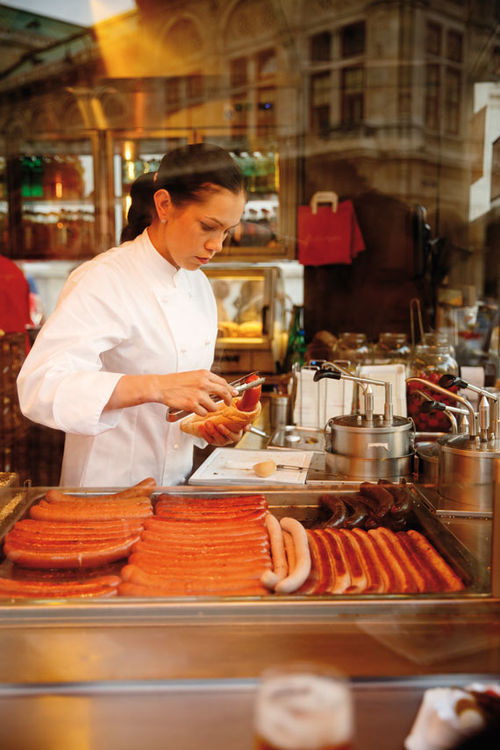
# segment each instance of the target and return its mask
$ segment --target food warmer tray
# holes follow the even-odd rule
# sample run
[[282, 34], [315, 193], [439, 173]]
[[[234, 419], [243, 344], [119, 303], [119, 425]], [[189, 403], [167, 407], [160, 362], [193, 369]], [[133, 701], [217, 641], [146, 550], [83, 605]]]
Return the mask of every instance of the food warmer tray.
[[[93, 750], [152, 748], [181, 748], [185, 750], [198, 750], [202, 736], [204, 749], [235, 748], [250, 750], [253, 746], [252, 724], [257, 681], [253, 679], [207, 679], [203, 680], [165, 680], [142, 682], [108, 682], [67, 684], [5, 685], [0, 688], [0, 746], [5, 750], [33, 747], [42, 750], [74, 746], [76, 737], [91, 737]], [[354, 702], [355, 728], [354, 750], [373, 747], [373, 737], [384, 737], [384, 750], [400, 750], [409, 732], [425, 691], [437, 687], [460, 687], [476, 682], [491, 683], [491, 675], [471, 674], [458, 674], [384, 679], [352, 679], [351, 686]]]
[[[487, 572], [489, 560], [472, 555], [438, 519], [414, 487], [407, 487], [415, 498], [414, 517], [443, 553], [466, 577], [468, 588], [454, 595], [270, 596], [251, 598], [125, 598], [74, 600], [0, 600], [0, 684], [26, 684], [142, 680], [230, 678], [253, 678], [272, 663], [294, 659], [316, 659], [336, 667], [354, 677], [483, 672], [500, 674], [500, 599], [490, 597]], [[293, 514], [308, 520], [314, 514], [321, 489], [261, 488], [276, 515]], [[45, 493], [48, 488], [5, 488], [0, 491], [0, 537]], [[178, 495], [220, 496], [242, 492], [253, 494], [256, 488], [196, 488], [180, 486], [157, 490]], [[328, 491], [357, 491], [360, 483], [344, 482], [328, 487]], [[98, 488], [73, 491], [84, 496], [102, 493]]]
[[[476, 558], [438, 518], [430, 505], [414, 485], [404, 484], [411, 497], [411, 508], [407, 526], [422, 532], [464, 582], [466, 588], [458, 593], [459, 598], [490, 595], [490, 579], [489, 566]], [[312, 527], [319, 516], [319, 497], [326, 492], [354, 493], [359, 491], [360, 482], [344, 481], [321, 488], [303, 488], [267, 486], [251, 487], [191, 487], [181, 486], [161, 488], [152, 493], [153, 505], [161, 493], [204, 498], [220, 498], [225, 496], [263, 494], [267, 499], [269, 508], [276, 517], [290, 516], [302, 522], [306, 528]], [[260, 597], [168, 597], [168, 599], [225, 600], [246, 600], [266, 602], [272, 606], [272, 602], [290, 600], [296, 605], [300, 602], [345, 600], [350, 602], [359, 597], [362, 601], [387, 599], [396, 600], [412, 598], [448, 599], [457, 597], [457, 592], [425, 594], [362, 594], [322, 595], [318, 596], [293, 594], [289, 596], [271, 594]], [[27, 516], [30, 507], [43, 497], [45, 490], [38, 488], [11, 489], [7, 487], [0, 496], [0, 542], [17, 520]], [[105, 490], [65, 490], [82, 497], [94, 494], [111, 494], [113, 489]], [[7, 575], [13, 564], [1, 554], [0, 559], [0, 575]], [[105, 572], [118, 572], [124, 563], [120, 561], [107, 566]], [[128, 597], [118, 597], [108, 600], [111, 606], [120, 606]]]

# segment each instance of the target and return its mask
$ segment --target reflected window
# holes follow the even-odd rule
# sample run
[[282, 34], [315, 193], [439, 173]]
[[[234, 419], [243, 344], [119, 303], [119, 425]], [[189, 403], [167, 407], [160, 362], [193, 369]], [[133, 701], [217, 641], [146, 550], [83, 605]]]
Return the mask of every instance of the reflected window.
[[364, 69], [360, 66], [342, 69], [342, 124], [348, 126], [359, 124], [363, 122], [364, 114]]
[[310, 58], [311, 62], [323, 62], [330, 61], [331, 51], [331, 33], [327, 31], [315, 34], [310, 39]]
[[258, 126], [266, 126], [275, 124], [275, 106], [276, 90], [273, 88], [263, 88], [258, 90], [258, 100], [257, 104], [258, 108], [257, 121]]
[[435, 23], [429, 22], [426, 27], [426, 52], [429, 54], [439, 56], [441, 53], [441, 39], [442, 29], [441, 25]]
[[453, 62], [462, 62], [462, 34], [458, 32], [450, 30], [447, 34], [447, 49], [446, 53], [447, 59]]
[[426, 69], [425, 107], [425, 124], [428, 129], [439, 130], [439, 113], [440, 83], [440, 70], [438, 65], [434, 64], [427, 64]]
[[445, 95], [444, 118], [444, 127], [446, 133], [453, 134], [458, 134], [460, 129], [460, 105], [461, 77], [459, 72], [453, 69], [447, 69], [445, 75]]
[[231, 120], [231, 125], [236, 135], [238, 133], [243, 129], [247, 127], [249, 114], [251, 106], [246, 95], [242, 95], [241, 97], [236, 97], [232, 99]]
[[331, 79], [330, 72], [313, 74], [310, 80], [310, 111], [311, 129], [314, 134], [322, 136], [328, 134], [330, 129], [330, 112], [331, 90]]
[[365, 24], [363, 21], [343, 27], [341, 31], [341, 53], [343, 58], [359, 55], [364, 53], [365, 49]]
[[187, 77], [186, 85], [187, 87], [187, 95], [189, 99], [201, 99], [203, 95], [204, 91], [204, 79], [202, 73], [193, 73]]
[[167, 110], [175, 109], [180, 106], [181, 98], [181, 79], [177, 77], [166, 78], [164, 91], [165, 97], [165, 105]]
[[275, 48], [264, 50], [258, 53], [257, 58], [257, 76], [258, 80], [265, 79], [276, 74], [277, 70], [277, 62]]
[[425, 124], [427, 128], [450, 135], [456, 135], [460, 134], [461, 109], [460, 104], [463, 76], [462, 78], [463, 40], [462, 34], [454, 29], [445, 29], [442, 25], [434, 23], [427, 23], [426, 50], [429, 61], [426, 66], [425, 97]]
[[243, 57], [241, 57], [230, 60], [230, 85], [233, 87], [237, 87], [246, 85], [248, 81], [247, 70], [247, 58]]

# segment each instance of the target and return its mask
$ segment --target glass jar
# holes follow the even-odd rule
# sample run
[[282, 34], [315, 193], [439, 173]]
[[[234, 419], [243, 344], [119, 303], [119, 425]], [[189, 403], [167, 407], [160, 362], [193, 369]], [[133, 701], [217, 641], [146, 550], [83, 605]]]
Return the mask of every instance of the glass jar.
[[335, 351], [335, 359], [344, 361], [348, 363], [347, 368], [354, 373], [358, 365], [362, 365], [367, 363], [369, 358], [369, 347], [366, 335], [363, 333], [344, 332], [340, 334]]
[[[443, 374], [459, 375], [459, 370], [453, 349], [449, 344], [446, 335], [435, 333], [426, 333], [423, 337], [423, 341], [417, 345], [410, 359], [409, 368], [411, 377], [417, 377], [438, 384]], [[432, 432], [450, 432], [451, 423], [445, 413], [438, 411], [434, 411], [428, 414], [420, 413], [420, 408], [423, 398], [417, 391], [427, 394], [432, 400], [437, 401], [450, 405], [456, 405], [455, 401], [430, 388], [426, 387], [419, 383], [409, 383], [407, 387], [407, 398], [408, 416], [413, 418], [417, 431]], [[457, 388], [453, 387], [447, 390], [456, 392]]]
[[407, 338], [407, 334], [403, 333], [384, 332], [380, 333], [378, 341], [375, 346], [373, 352], [373, 363], [377, 365], [382, 364], [404, 364], [408, 369], [409, 360], [411, 351]]

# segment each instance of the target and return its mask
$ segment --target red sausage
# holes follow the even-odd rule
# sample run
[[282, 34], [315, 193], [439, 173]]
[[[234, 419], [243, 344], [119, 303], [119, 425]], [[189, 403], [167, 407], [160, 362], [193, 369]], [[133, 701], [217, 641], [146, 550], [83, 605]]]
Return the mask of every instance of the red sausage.
[[118, 520], [124, 518], [145, 518], [152, 515], [152, 508], [150, 504], [139, 503], [131, 505], [117, 503], [112, 505], [104, 503], [75, 503], [71, 501], [50, 503], [43, 501], [31, 507], [30, 512], [31, 518], [42, 520], [64, 521], [81, 520]]
[[66, 549], [60, 545], [50, 545], [45, 549], [41, 546], [23, 545], [15, 541], [5, 540], [4, 551], [7, 558], [22, 567], [33, 568], [84, 568], [95, 567], [118, 560], [126, 556], [138, 539], [138, 535], [128, 539], [103, 543], [70, 545], [70, 549]]
[[115, 596], [121, 579], [117, 576], [109, 575], [94, 578], [87, 581], [71, 581], [57, 582], [16, 580], [0, 578], [0, 596], [12, 598], [82, 597], [99, 596]]
[[244, 511], [236, 517], [226, 517], [222, 514], [210, 515], [207, 517], [196, 518], [194, 514], [183, 517], [177, 521], [169, 516], [168, 512], [161, 511], [157, 513], [155, 517], [162, 520], [166, 523], [172, 522], [176, 523], [195, 524], [205, 525], [209, 527], [215, 524], [219, 527], [223, 526], [227, 528], [231, 526], [237, 527], [241, 521], [250, 522], [261, 521], [265, 518], [266, 510], [262, 509], [252, 510]]
[[[245, 391], [240, 399], [235, 404], [237, 409], [241, 411], [253, 411], [256, 407], [261, 397], [262, 386], [258, 385]], [[247, 378], [245, 382], [248, 383], [260, 378], [256, 375], [252, 375]]]
[[[147, 478], [132, 487], [112, 494], [97, 495], [89, 496], [91, 499], [116, 500], [124, 500], [142, 497], [148, 497], [156, 488], [156, 481], [152, 478]], [[59, 490], [52, 489], [47, 491], [46, 496], [48, 501], [56, 501], [73, 499], [76, 500], [83, 500], [82, 496], [76, 496], [63, 493]]]
[[[164, 597], [192, 595], [209, 595], [198, 592], [196, 593], [191, 592], [187, 593], [185, 590], [168, 585], [157, 584], [156, 586], [145, 586], [129, 582], [122, 582], [119, 587], [118, 592], [120, 596], [131, 597]], [[243, 585], [240, 589], [220, 590], [214, 595], [221, 596], [225, 595], [238, 596], [257, 596], [269, 594], [269, 590], [264, 587], [259, 582]]]
[[206, 506], [213, 507], [217, 507], [223, 509], [234, 506], [241, 507], [249, 505], [257, 507], [267, 507], [268, 504], [266, 499], [263, 495], [241, 496], [215, 497], [202, 498], [192, 497], [185, 497], [181, 495], [171, 495], [163, 493], [159, 495], [157, 504], [162, 502], [175, 503], [197, 507], [202, 507]]
[[38, 534], [46, 536], [68, 536], [72, 534], [94, 538], [98, 535], [106, 536], [108, 532], [114, 533], [116, 531], [127, 535], [131, 532], [139, 532], [143, 527], [143, 521], [140, 519], [122, 519], [114, 521], [88, 521], [82, 520], [76, 523], [72, 522], [44, 521], [27, 518], [19, 521], [14, 525], [13, 530], [27, 532], [31, 534]]

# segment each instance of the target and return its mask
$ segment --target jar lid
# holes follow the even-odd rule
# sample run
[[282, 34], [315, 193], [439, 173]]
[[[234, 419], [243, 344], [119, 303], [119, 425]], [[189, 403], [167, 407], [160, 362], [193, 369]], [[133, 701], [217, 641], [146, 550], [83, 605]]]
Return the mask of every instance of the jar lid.
[[341, 332], [340, 335], [340, 340], [344, 341], [363, 342], [363, 343], [367, 341], [367, 337], [365, 333], [353, 332]]
[[442, 332], [435, 332], [433, 331], [424, 333], [422, 339], [422, 344], [427, 346], [450, 347], [447, 334]]

